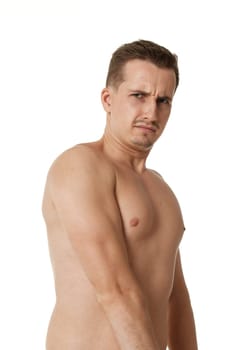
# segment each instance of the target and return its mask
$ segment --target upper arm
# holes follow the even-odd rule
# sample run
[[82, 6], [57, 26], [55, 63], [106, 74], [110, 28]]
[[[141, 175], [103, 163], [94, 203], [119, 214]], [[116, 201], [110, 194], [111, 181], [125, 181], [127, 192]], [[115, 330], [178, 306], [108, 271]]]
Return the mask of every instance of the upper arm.
[[170, 297], [168, 317], [168, 341], [169, 349], [174, 350], [180, 350], [184, 349], [197, 350], [197, 340], [196, 336], [195, 325], [192, 308], [182, 269], [180, 255], [178, 251], [176, 265], [173, 290]]
[[189, 304], [189, 295], [186, 284], [184, 276], [182, 267], [180, 253], [178, 249], [175, 266], [174, 279], [172, 291], [170, 297], [170, 307], [180, 307], [188, 302]]
[[96, 289], [97, 294], [101, 295], [121, 288], [129, 288], [134, 282], [133, 276], [129, 266], [127, 254], [122, 227], [121, 217], [114, 194], [114, 175], [108, 171], [104, 173], [101, 166], [94, 157], [76, 152], [75, 154], [66, 158], [60, 160], [52, 167], [50, 175], [50, 189], [53, 202], [57, 211], [60, 222], [67, 234], [71, 243], [75, 250], [85, 273], [90, 281]]

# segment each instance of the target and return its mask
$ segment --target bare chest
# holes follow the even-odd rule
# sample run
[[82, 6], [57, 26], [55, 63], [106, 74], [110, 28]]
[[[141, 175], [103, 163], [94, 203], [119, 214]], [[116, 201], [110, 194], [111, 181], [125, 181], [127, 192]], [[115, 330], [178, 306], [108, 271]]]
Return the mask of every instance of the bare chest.
[[[153, 273], [157, 280], [157, 285], [163, 285], [168, 290], [171, 286], [176, 254], [184, 230], [184, 226], [181, 211], [177, 199], [167, 184], [158, 176], [150, 172], [143, 177], [133, 173], [128, 173], [120, 172], [117, 180], [117, 199], [121, 215], [125, 238], [131, 263], [139, 277], [147, 286], [149, 278]], [[166, 275], [166, 280], [163, 279]]]
[[120, 172], [117, 178], [117, 189], [116, 194], [119, 207], [121, 214], [125, 235], [128, 241], [133, 243], [134, 242], [154, 238], [158, 242], [163, 239], [172, 240], [177, 237], [178, 241], [183, 232], [184, 226], [181, 211], [177, 200], [174, 194], [166, 183], [159, 176], [152, 173], [149, 173], [144, 176], [136, 174], [132, 172]]

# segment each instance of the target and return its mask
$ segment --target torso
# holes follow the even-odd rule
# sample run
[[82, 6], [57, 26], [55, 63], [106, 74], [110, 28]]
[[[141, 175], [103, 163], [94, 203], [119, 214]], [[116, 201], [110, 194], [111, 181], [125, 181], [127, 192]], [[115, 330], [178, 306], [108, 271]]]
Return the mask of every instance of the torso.
[[[140, 175], [120, 164], [110, 164], [114, 169], [116, 180], [115, 194], [122, 220], [126, 245], [131, 266], [147, 299], [155, 329], [162, 350], [166, 350], [167, 340], [167, 309], [169, 297], [172, 289], [176, 254], [184, 229], [182, 217], [178, 203], [172, 191], [159, 175], [149, 170]], [[77, 257], [69, 241], [67, 234], [60, 225], [55, 209], [50, 198], [48, 189], [46, 189], [44, 199], [44, 210], [48, 231], [48, 238], [52, 263], [54, 271], [57, 301], [49, 326], [47, 340], [47, 350], [115, 350], [119, 349], [116, 343], [110, 326], [100, 306], [96, 300], [92, 285], [87, 279], [80, 265]], [[95, 152], [100, 152], [97, 148]]]

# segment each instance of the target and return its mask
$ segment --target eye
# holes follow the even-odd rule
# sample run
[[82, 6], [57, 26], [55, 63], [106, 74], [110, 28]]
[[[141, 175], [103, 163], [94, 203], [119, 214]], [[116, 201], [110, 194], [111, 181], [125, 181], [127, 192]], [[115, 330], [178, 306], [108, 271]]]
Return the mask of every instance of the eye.
[[157, 103], [162, 104], [166, 104], [164, 105], [168, 104], [166, 105], [171, 105], [171, 100], [169, 98], [165, 97], [161, 97], [157, 99]]
[[134, 93], [131, 95], [138, 99], [141, 99], [145, 96], [141, 93]]

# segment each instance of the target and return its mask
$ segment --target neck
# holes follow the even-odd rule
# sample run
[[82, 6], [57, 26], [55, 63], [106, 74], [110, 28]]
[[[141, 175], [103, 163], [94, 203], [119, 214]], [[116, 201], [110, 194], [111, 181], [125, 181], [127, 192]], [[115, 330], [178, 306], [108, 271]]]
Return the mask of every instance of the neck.
[[146, 160], [149, 154], [150, 150], [146, 149], [141, 149], [138, 147], [125, 144], [113, 136], [114, 135], [109, 134], [106, 129], [105, 132], [100, 142], [102, 143], [104, 152], [108, 155], [108, 157], [116, 162], [123, 164], [131, 168], [137, 172], [142, 173], [146, 168]]

